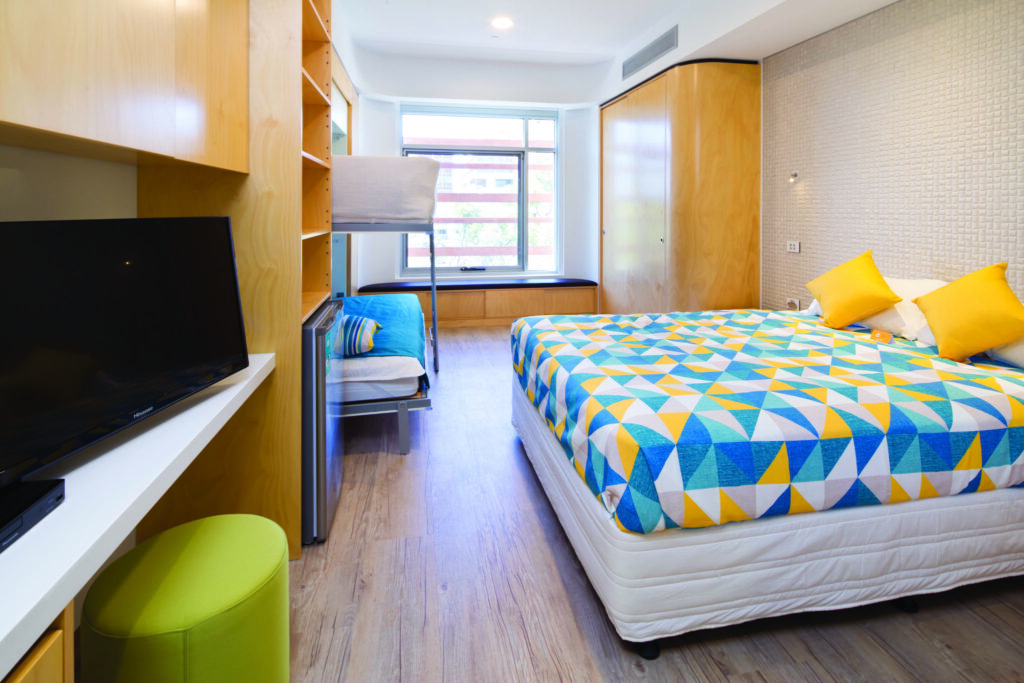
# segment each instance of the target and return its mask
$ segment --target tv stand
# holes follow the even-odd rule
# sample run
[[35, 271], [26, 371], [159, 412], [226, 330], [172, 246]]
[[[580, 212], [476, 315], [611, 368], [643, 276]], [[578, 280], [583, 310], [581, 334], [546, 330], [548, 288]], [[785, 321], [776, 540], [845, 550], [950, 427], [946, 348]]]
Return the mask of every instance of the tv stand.
[[0, 553], [5, 550], [38, 522], [64, 501], [64, 479], [49, 479], [47, 480], [21, 480], [7, 484], [0, 489]]

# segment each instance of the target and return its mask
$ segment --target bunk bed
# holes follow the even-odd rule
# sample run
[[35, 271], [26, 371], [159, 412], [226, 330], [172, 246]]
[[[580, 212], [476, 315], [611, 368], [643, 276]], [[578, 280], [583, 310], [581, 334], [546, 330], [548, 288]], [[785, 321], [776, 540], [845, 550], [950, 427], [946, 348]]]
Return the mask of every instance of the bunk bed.
[[[409, 294], [344, 297], [338, 323], [342, 325], [345, 315], [368, 316], [383, 328], [376, 350], [347, 357], [338, 353], [327, 380], [327, 399], [333, 413], [339, 417], [395, 413], [398, 420], [399, 452], [408, 453], [410, 446], [409, 411], [430, 409], [429, 383], [424, 366], [424, 320], [418, 297]], [[436, 272], [433, 220], [435, 189], [440, 163], [425, 157], [391, 157], [335, 156], [332, 161], [332, 231], [348, 233], [424, 233], [428, 236], [430, 255], [431, 310], [430, 342], [434, 374], [439, 371], [439, 347], [437, 329]]]
[[425, 233], [429, 241], [431, 309], [432, 322], [430, 332], [434, 372], [439, 372], [436, 289], [436, 265], [433, 218], [435, 188], [440, 165], [437, 161], [424, 157], [383, 157], [338, 155], [332, 158], [333, 175], [332, 186], [332, 231], [342, 233]]

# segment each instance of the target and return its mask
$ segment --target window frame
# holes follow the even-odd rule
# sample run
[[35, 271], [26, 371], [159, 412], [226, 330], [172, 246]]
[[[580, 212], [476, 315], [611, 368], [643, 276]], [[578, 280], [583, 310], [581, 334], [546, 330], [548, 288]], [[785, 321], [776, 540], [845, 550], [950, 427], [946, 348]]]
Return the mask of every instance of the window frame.
[[[519, 190], [517, 235], [517, 266], [487, 266], [482, 271], [466, 271], [458, 267], [436, 267], [436, 273], [441, 276], [486, 277], [491, 274], [502, 275], [540, 273], [548, 274], [560, 272], [562, 240], [561, 235], [561, 168], [559, 159], [560, 113], [557, 109], [512, 109], [403, 104], [399, 108], [397, 124], [397, 137], [402, 157], [410, 154], [457, 154], [507, 156], [519, 156]], [[469, 116], [479, 118], [515, 118], [521, 120], [523, 132], [523, 145], [515, 147], [455, 145], [406, 145], [403, 136], [403, 117], [407, 114], [422, 114], [442, 116]], [[554, 270], [530, 271], [529, 266], [529, 158], [531, 152], [552, 154], [554, 179], [553, 188]], [[553, 147], [530, 147], [529, 120], [551, 120], [554, 124]], [[429, 275], [430, 267], [410, 267], [408, 263], [408, 233], [403, 233], [400, 240], [399, 277], [415, 278]]]

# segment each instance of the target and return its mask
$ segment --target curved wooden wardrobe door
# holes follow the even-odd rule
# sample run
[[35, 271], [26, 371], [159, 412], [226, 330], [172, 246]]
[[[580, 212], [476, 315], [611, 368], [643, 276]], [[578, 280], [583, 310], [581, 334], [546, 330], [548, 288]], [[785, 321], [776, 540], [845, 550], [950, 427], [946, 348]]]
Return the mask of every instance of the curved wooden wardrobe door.
[[755, 64], [708, 62], [677, 66], [666, 74], [671, 150], [669, 157], [666, 308], [685, 311], [755, 307], [759, 305], [760, 267], [760, 67]]

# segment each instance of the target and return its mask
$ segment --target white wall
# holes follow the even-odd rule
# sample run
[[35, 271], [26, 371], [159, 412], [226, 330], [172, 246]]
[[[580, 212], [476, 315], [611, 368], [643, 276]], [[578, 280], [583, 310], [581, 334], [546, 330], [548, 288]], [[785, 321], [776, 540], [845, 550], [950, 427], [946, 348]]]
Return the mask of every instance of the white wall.
[[129, 218], [137, 216], [137, 187], [136, 166], [0, 145], [0, 220], [54, 220], [100, 218]]
[[600, 185], [599, 110], [596, 105], [564, 110], [562, 114], [563, 134], [560, 144], [563, 211], [562, 217], [563, 235], [563, 274], [567, 277], [577, 277], [597, 281], [599, 276]]

